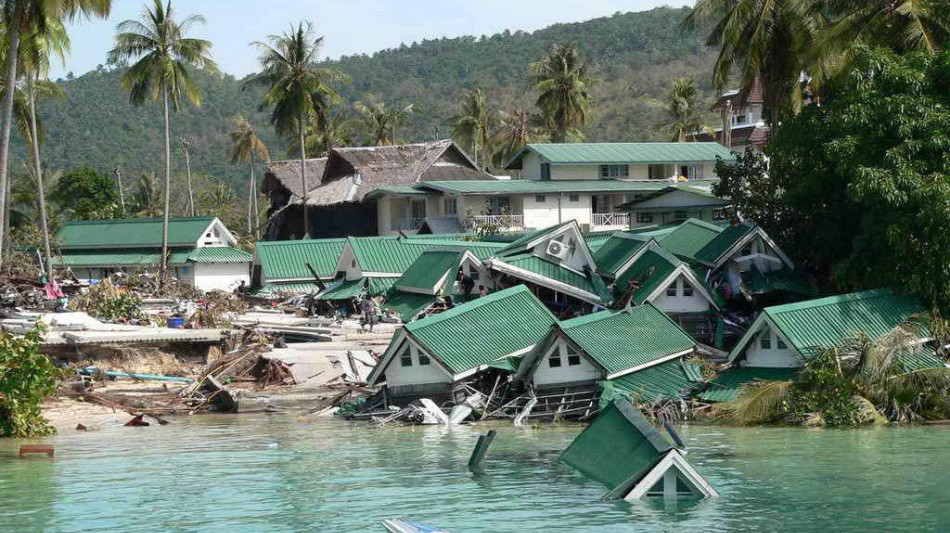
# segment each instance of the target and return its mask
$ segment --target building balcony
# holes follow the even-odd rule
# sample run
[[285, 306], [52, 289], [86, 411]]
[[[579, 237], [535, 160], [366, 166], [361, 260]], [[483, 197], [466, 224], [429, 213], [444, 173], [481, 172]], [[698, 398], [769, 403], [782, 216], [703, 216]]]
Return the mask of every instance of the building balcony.
[[519, 229], [524, 227], [524, 216], [513, 214], [498, 214], [496, 215], [477, 215], [471, 216], [466, 219], [466, 228], [471, 229], [477, 225], [486, 226], [496, 226], [503, 230], [512, 229]]
[[591, 227], [595, 228], [619, 228], [626, 229], [630, 227], [630, 214], [626, 212], [612, 212], [608, 213], [592, 213]]
[[408, 231], [415, 231], [419, 229], [425, 221], [427, 219], [423, 217], [421, 218], [409, 218], [403, 219], [396, 224], [395, 230]]

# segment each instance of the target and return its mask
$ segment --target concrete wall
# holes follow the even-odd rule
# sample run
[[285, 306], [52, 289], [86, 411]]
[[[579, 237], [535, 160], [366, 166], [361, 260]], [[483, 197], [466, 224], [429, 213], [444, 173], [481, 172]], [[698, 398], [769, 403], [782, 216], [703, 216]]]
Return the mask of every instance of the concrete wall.
[[345, 246], [338, 263], [338, 269], [343, 271], [346, 273], [345, 278], [347, 281], [351, 281], [361, 279], [363, 276], [363, 272], [357, 263], [356, 263], [354, 254], [349, 246]]
[[378, 235], [385, 235], [393, 231], [392, 226], [393, 216], [391, 207], [393, 198], [389, 196], [382, 196], [377, 201], [377, 221]]
[[[417, 348], [406, 340], [384, 371], [387, 387], [400, 387], [439, 383], [451, 383], [450, 377], [437, 364], [433, 359], [429, 358], [429, 363], [424, 365], [420, 364], [420, 355], [422, 355]], [[403, 356], [408, 356], [412, 366], [403, 366]]]
[[[796, 352], [787, 341], [777, 332], [766, 325], [761, 332], [752, 339], [745, 351], [746, 357], [741, 366], [780, 368], [796, 368], [803, 365]], [[768, 339], [768, 345], [763, 347], [763, 339]], [[784, 343], [785, 348], [780, 348], [779, 341]]]
[[250, 286], [250, 268], [248, 263], [202, 263], [193, 265], [195, 287], [203, 291], [220, 290], [230, 292], [237, 288], [243, 280], [245, 286]]
[[[684, 296], [684, 286], [690, 283], [681, 275], [661, 291], [660, 294], [651, 301], [656, 307], [665, 312], [672, 313], [682, 313], [703, 312], [708, 310], [710, 306], [709, 302], [705, 299], [697, 288], [693, 287], [692, 296]], [[676, 286], [676, 296], [667, 296], [666, 289]]]
[[[585, 382], [591, 382], [605, 378], [604, 373], [584, 356], [579, 356], [575, 359], [578, 364], [573, 365], [569, 364], [568, 355], [577, 353], [572, 351], [562, 339], [558, 339], [548, 350], [537, 365], [532, 380], [535, 387], [543, 387], [558, 384]], [[551, 356], [556, 353], [560, 360], [561, 365], [557, 367], [551, 367], [550, 362]]]

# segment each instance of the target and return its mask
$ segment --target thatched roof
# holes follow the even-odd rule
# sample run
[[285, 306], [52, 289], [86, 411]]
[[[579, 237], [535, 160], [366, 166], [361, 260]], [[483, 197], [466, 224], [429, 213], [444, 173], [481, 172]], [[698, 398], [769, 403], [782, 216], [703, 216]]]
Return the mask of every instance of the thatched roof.
[[[303, 190], [299, 159], [294, 160], [278, 161], [269, 163], [266, 168], [264, 180], [262, 185], [263, 191], [268, 192], [277, 187], [284, 187], [296, 198], [303, 198]], [[316, 188], [322, 181], [327, 161], [326, 157], [306, 160], [307, 180], [310, 189]]]

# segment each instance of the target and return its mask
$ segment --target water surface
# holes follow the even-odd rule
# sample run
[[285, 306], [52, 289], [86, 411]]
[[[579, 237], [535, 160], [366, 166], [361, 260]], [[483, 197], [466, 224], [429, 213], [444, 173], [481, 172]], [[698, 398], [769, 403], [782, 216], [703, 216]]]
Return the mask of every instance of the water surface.
[[476, 477], [465, 468], [468, 456], [482, 428], [390, 427], [376, 428], [332, 419], [302, 422], [294, 415], [207, 416], [175, 419], [172, 425], [143, 428], [114, 427], [85, 433], [67, 433], [45, 440], [56, 447], [56, 459], [16, 459], [16, 441], [0, 441], [0, 532], [181, 531], [216, 532], [381, 531], [380, 520], [394, 516], [439, 525], [456, 533], [480, 532], [829, 531], [950, 531], [950, 428], [934, 427], [845, 431], [773, 428], [741, 429], [693, 426], [682, 429], [691, 450], [688, 458], [722, 495], [714, 501], [668, 505], [659, 502], [633, 504], [599, 501], [606, 489], [555, 460], [580, 429], [576, 427], [516, 428], [502, 424], [485, 461], [485, 473]]

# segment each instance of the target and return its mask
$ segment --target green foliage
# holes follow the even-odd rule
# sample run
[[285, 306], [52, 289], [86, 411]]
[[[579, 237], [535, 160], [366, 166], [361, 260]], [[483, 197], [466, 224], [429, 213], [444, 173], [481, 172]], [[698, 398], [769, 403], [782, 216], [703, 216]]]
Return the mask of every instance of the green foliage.
[[141, 300], [133, 291], [119, 291], [110, 280], [106, 279], [100, 283], [89, 288], [87, 292], [80, 294], [69, 303], [73, 309], [84, 311], [93, 316], [106, 321], [120, 321], [143, 318], [140, 308]]
[[61, 209], [67, 212], [72, 219], [84, 220], [117, 218], [123, 216], [116, 188], [113, 179], [107, 175], [87, 167], [80, 167], [65, 173], [60, 176], [50, 194], [50, 199], [58, 204]]
[[42, 332], [37, 329], [25, 335], [15, 335], [5, 332], [0, 334], [0, 437], [34, 437], [52, 434], [54, 430], [42, 415], [42, 402], [55, 392], [57, 378], [59, 373], [50, 359], [39, 351], [42, 341]]
[[665, 127], [671, 134], [671, 141], [676, 142], [696, 141], [696, 133], [704, 131], [714, 136], [714, 130], [702, 120], [703, 112], [699, 109], [698, 94], [698, 89], [695, 81], [689, 78], [677, 78], [672, 81], [670, 90], [668, 94], [667, 111], [668, 122]]
[[586, 124], [590, 109], [594, 102], [591, 89], [598, 80], [590, 75], [589, 68], [586, 62], [579, 52], [577, 42], [561, 45], [554, 45], [548, 54], [529, 66], [535, 91], [538, 96], [536, 104], [541, 113], [543, 122], [550, 134], [552, 142], [561, 143], [571, 140], [583, 140], [583, 133], [578, 129]]

